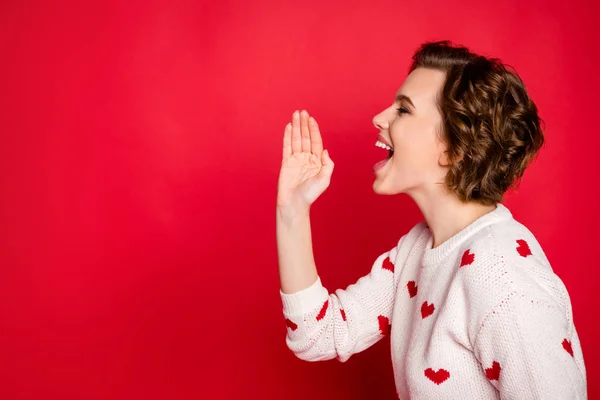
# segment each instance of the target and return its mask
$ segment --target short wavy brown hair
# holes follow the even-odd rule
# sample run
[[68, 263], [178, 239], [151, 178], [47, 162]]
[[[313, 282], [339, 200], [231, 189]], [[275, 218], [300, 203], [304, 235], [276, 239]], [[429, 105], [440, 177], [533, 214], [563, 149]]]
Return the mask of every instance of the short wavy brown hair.
[[425, 42], [415, 53], [409, 72], [420, 67], [440, 70], [446, 73], [446, 79], [437, 101], [442, 117], [443, 138], [447, 142], [450, 167], [444, 184], [464, 202], [473, 201], [488, 205], [501, 202], [505, 192], [519, 182], [526, 168], [534, 158], [544, 142], [541, 119], [536, 106], [529, 96], [523, 82], [513, 68], [502, 63], [496, 58], [488, 58], [472, 53], [466, 47], [454, 45], [449, 41]]

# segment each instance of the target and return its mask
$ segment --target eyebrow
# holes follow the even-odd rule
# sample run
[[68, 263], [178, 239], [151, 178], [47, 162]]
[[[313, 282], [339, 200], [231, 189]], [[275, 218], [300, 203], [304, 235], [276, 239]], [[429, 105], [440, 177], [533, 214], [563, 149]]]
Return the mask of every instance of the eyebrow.
[[403, 94], [397, 94], [395, 98], [395, 102], [397, 102], [406, 101], [412, 108], [416, 109], [416, 108], [413, 103], [409, 97]]

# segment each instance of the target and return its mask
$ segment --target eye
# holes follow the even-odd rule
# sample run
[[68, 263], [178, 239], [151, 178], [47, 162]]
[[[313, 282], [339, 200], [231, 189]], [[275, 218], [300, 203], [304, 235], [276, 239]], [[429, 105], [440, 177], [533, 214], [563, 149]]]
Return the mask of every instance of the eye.
[[397, 108], [398, 114], [409, 114], [408, 108], [407, 110], [405, 107], [399, 107], [401, 108]]

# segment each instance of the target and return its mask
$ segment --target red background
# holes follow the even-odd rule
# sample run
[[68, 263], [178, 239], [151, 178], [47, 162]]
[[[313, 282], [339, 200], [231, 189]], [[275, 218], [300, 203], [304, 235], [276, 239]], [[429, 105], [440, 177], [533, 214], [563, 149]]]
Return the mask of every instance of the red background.
[[331, 399], [393, 398], [395, 394], [388, 343], [383, 341], [346, 362], [306, 363], [295, 358], [285, 345], [286, 328], [281, 313], [275, 239], [275, 197], [283, 129], [295, 109], [307, 108], [318, 120], [336, 166], [331, 187], [312, 209], [315, 254], [321, 277], [329, 290], [347, 286], [369, 271], [372, 261], [422, 218], [408, 196], [378, 197], [372, 191], [372, 166], [381, 156], [370, 119], [389, 103], [405, 77], [413, 50], [424, 40], [448, 38], [513, 65], [522, 76], [547, 125], [547, 145], [506, 204], [538, 237], [556, 271], [568, 287], [587, 365], [590, 399], [600, 396], [598, 280], [597, 244], [599, 171], [597, 9], [593, 2], [506, 1], [501, 4], [467, 0], [451, 2], [360, 1], [312, 2], [158, 1], [136, 2], [81, 2], [3, 1], [0, 7], [1, 72], [0, 217], [0, 397], [4, 399], [153, 399], [244, 398]]

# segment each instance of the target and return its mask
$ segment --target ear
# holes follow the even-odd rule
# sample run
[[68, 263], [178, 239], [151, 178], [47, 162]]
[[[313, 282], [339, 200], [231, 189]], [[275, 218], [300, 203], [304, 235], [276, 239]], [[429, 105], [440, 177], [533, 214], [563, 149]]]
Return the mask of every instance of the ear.
[[[449, 158], [448, 154], [448, 150], [445, 150], [440, 153], [438, 161], [439, 165], [443, 167], [449, 167], [452, 165]], [[461, 154], [456, 160], [455, 162], [460, 162], [463, 158], [464, 155]]]
[[443, 150], [445, 151], [440, 152], [439, 156], [438, 163], [441, 167], [449, 167], [450, 165], [448, 154], [448, 150]]

